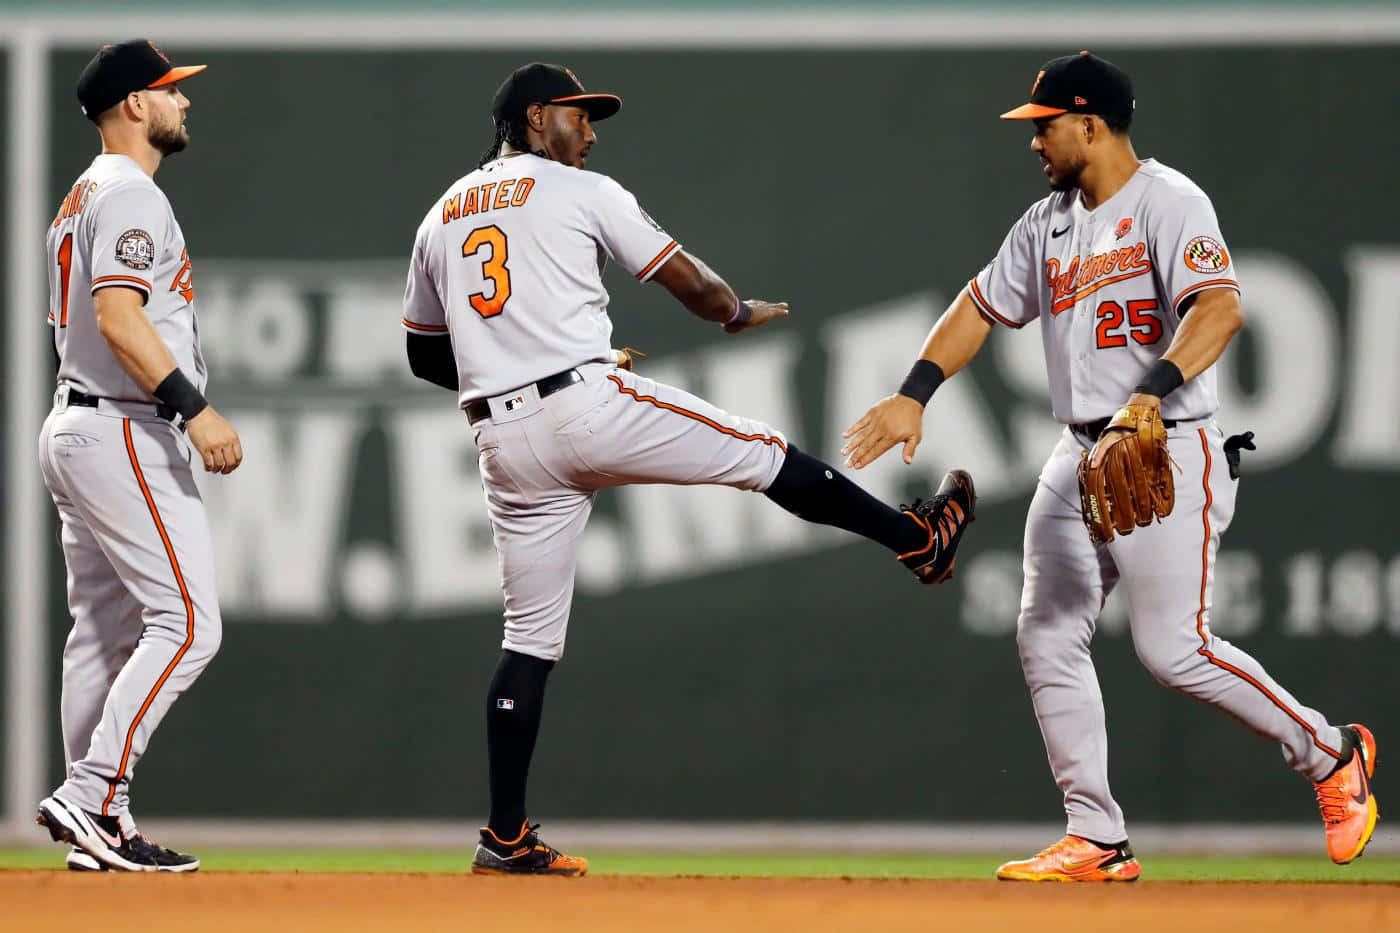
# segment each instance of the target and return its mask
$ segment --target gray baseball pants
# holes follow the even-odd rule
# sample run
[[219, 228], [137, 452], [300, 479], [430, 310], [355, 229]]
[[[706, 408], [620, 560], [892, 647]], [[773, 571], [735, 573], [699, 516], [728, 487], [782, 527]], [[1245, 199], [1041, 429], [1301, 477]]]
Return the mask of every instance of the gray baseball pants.
[[126, 832], [134, 831], [127, 794], [132, 774], [170, 705], [192, 684], [219, 649], [222, 624], [216, 598], [212, 542], [204, 507], [193, 481], [189, 443], [174, 425], [154, 415], [154, 405], [102, 401], [99, 408], [68, 406], [62, 389], [40, 435], [40, 467], [60, 517], [69, 607], [73, 623], [63, 654], [61, 718], [68, 777], [55, 794], [91, 812], [116, 817]]
[[1222, 710], [1258, 734], [1279, 743], [1289, 766], [1316, 781], [1334, 769], [1343, 743], [1338, 729], [1275, 682], [1254, 658], [1211, 632], [1209, 624], [1216, 558], [1223, 532], [1233, 517], [1238, 483], [1229, 476], [1222, 434], [1212, 421], [1182, 423], [1168, 431], [1168, 446], [1175, 465], [1175, 505], [1170, 517], [1096, 548], [1082, 520], [1076, 472], [1081, 452], [1093, 445], [1067, 429], [1043, 469], [1029, 510], [1024, 539], [1024, 585], [1017, 635], [1022, 666], [1055, 780], [1063, 793], [1069, 833], [1106, 843], [1128, 838], [1123, 813], [1109, 790], [1107, 741], [1103, 700], [1089, 651], [1096, 620], [1109, 593], [1119, 584], [1127, 590], [1132, 638], [1138, 658], [1157, 681]]

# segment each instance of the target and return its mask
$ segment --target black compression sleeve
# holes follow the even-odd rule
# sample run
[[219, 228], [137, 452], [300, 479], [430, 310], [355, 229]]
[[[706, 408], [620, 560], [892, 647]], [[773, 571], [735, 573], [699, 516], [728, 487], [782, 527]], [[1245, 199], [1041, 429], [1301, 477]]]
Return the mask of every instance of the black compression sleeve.
[[443, 336], [408, 333], [406, 337], [406, 350], [411, 370], [415, 376], [419, 378], [455, 392], [459, 390], [458, 373], [450, 339]]
[[907, 515], [884, 504], [833, 468], [789, 444], [786, 458], [776, 477], [764, 494], [781, 507], [805, 521], [838, 527], [878, 542], [898, 555], [926, 546], [929, 530], [910, 519]]

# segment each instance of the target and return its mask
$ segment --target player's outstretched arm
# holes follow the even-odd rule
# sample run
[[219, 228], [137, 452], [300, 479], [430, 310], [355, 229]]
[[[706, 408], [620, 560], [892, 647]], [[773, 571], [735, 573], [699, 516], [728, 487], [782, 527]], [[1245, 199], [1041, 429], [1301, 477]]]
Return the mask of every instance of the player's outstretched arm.
[[788, 305], [784, 302], [776, 303], [753, 299], [741, 301], [727, 283], [700, 260], [677, 250], [651, 278], [661, 284], [692, 313], [705, 320], [722, 324], [727, 333], [735, 333], [760, 326], [775, 318], [788, 315]]
[[965, 288], [935, 324], [925, 342], [920, 358], [899, 392], [879, 401], [843, 433], [846, 443], [842, 450], [847, 466], [859, 469], [877, 459], [896, 444], [903, 443], [903, 459], [906, 464], [911, 463], [922, 437], [922, 418], [927, 400], [940, 383], [964, 367], [979, 350], [991, 327], [978, 311]]
[[173, 357], [143, 310], [143, 296], [139, 291], [120, 286], [99, 289], [94, 298], [94, 309], [99, 331], [122, 367], [139, 386], [179, 412], [186, 421], [188, 437], [202, 458], [206, 471], [228, 474], [236, 469], [243, 459], [241, 443], [234, 428], [212, 408], [177, 366]]

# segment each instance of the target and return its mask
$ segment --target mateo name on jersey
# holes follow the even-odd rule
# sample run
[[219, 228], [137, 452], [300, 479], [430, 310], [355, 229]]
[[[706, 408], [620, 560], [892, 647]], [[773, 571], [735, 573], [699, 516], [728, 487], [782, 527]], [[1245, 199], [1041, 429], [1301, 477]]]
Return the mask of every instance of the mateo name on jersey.
[[1152, 269], [1152, 261], [1146, 258], [1147, 243], [1139, 243], [1092, 255], [1082, 260], [1077, 256], [1072, 259], [1065, 271], [1061, 274], [1059, 258], [1051, 258], [1046, 261], [1046, 279], [1052, 293], [1051, 314], [1056, 315], [1072, 307], [1080, 299], [1108, 285], [1144, 274]]
[[444, 225], [456, 220], [476, 213], [523, 206], [535, 186], [535, 180], [527, 176], [516, 179], [507, 179], [471, 187], [450, 196], [443, 202], [442, 221]]

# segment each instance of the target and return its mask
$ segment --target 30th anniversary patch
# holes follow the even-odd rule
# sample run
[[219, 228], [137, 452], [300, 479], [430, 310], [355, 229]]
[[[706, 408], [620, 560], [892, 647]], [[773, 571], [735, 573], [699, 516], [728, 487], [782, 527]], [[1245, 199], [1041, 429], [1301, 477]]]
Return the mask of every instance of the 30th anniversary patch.
[[1198, 236], [1189, 241], [1184, 252], [1184, 259], [1189, 268], [1198, 273], [1218, 273], [1224, 271], [1229, 265], [1229, 257], [1224, 245], [1209, 236]]
[[148, 270], [152, 267], [154, 258], [154, 245], [152, 237], [146, 231], [139, 229], [131, 229], [124, 232], [116, 241], [115, 258], [124, 265], [138, 271]]

